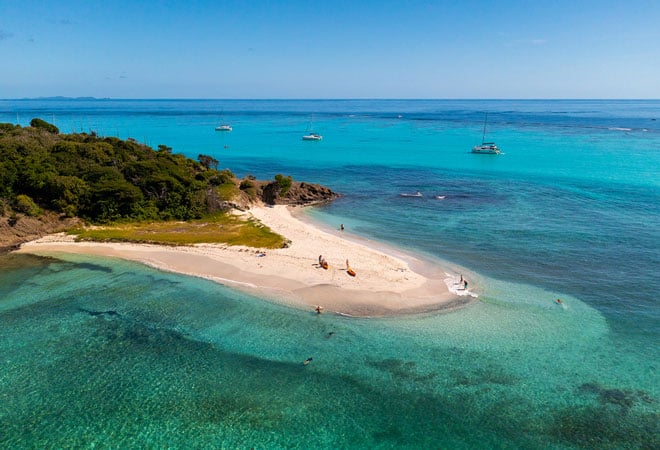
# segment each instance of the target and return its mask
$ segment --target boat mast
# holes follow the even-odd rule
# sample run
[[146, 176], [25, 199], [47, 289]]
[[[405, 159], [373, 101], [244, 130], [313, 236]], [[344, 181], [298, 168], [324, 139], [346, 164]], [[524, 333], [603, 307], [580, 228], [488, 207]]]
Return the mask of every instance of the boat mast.
[[485, 136], [486, 130], [487, 118], [488, 114], [486, 111], [485, 117], [483, 129], [482, 138], [482, 145], [483, 145], [485, 141]]

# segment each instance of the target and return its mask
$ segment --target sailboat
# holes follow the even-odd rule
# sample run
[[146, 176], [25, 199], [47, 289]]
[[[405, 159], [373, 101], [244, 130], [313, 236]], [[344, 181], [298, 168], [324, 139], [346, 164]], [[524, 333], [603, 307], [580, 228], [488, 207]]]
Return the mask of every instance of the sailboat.
[[313, 115], [310, 120], [310, 123], [308, 129], [307, 134], [303, 135], [302, 140], [309, 141], [318, 141], [322, 140], [322, 136], [320, 134], [312, 132], [313, 117]]
[[231, 132], [232, 130], [232, 129], [231, 125], [227, 124], [222, 124], [216, 127], [215, 128], [216, 131], [226, 131]]
[[488, 113], [486, 113], [483, 130], [482, 139], [482, 145], [477, 145], [472, 148], [472, 153], [483, 154], [500, 154], [501, 152], [500, 150], [494, 142], [485, 142], [485, 136], [486, 132], [487, 122]]

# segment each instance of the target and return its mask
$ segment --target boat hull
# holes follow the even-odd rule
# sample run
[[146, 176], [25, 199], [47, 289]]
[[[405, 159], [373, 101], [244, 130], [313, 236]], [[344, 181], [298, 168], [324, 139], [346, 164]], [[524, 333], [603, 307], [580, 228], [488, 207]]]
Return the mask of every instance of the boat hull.
[[302, 140], [309, 141], [318, 141], [322, 140], [322, 137], [319, 135], [306, 135], [302, 137]]
[[477, 146], [473, 147], [472, 152], [472, 153], [483, 154], [500, 154], [501, 152], [499, 148], [495, 145], [480, 145], [482, 146]]

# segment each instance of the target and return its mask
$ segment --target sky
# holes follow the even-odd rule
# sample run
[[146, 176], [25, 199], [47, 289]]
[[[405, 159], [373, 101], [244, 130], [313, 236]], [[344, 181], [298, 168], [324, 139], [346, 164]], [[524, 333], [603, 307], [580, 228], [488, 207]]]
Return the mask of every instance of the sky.
[[430, 99], [549, 98], [660, 98], [660, 0], [499, 0], [410, 1], [402, 0], [253, 1], [191, 0], [187, 1], [91, 0], [0, 0], [0, 99], [53, 96], [117, 98], [426, 98]]

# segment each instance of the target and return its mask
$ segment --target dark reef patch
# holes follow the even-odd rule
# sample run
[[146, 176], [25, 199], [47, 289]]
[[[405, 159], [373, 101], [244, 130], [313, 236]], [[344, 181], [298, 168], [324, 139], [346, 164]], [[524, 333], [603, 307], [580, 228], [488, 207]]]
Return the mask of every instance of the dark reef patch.
[[606, 388], [594, 382], [581, 384], [577, 389], [579, 394], [592, 394], [597, 396], [599, 402], [604, 405], [609, 404], [617, 406], [626, 411], [634, 406], [640, 401], [648, 404], [656, 402], [647, 392], [637, 390], [637, 391], [610, 388]]

